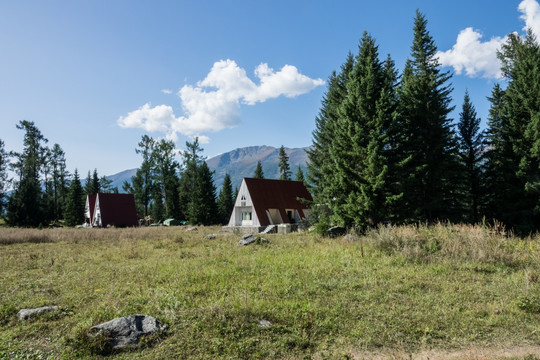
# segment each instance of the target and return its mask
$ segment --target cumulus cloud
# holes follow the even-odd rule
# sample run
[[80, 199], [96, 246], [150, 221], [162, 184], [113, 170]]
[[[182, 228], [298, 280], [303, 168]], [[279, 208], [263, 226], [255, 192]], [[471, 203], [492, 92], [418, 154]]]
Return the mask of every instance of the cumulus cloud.
[[160, 91], [164, 94], [168, 94], [166, 95], [172, 94], [172, 91], [168, 89], [163, 89]]
[[[441, 65], [452, 67], [458, 75], [464, 73], [470, 77], [501, 78], [502, 74], [500, 71], [501, 64], [497, 57], [497, 52], [508, 37], [494, 37], [486, 41], [482, 41], [482, 34], [470, 26], [460, 32], [457, 38], [456, 43], [450, 50], [437, 52], [437, 56]], [[525, 21], [525, 25], [524, 29], [531, 28], [538, 38], [540, 38], [540, 6], [536, 0], [524, 0], [519, 4], [518, 9], [522, 14], [520, 18]]]
[[486, 42], [481, 42], [482, 34], [470, 27], [468, 27], [460, 32], [457, 38], [456, 44], [450, 50], [443, 52], [438, 52], [437, 55], [440, 62], [443, 66], [452, 66], [457, 74], [462, 74], [464, 70], [466, 75], [471, 77], [482, 76], [488, 78], [501, 78], [500, 68], [501, 64], [497, 57], [497, 51], [501, 46], [506, 38], [495, 37]]
[[535, 0], [524, 0], [519, 4], [518, 9], [522, 14], [520, 18], [525, 21], [525, 25], [523, 30], [530, 28], [539, 40], [540, 38], [540, 4]]
[[220, 60], [214, 64], [206, 77], [195, 85], [185, 85], [178, 92], [184, 114], [176, 117], [171, 106], [161, 105], [152, 108], [148, 103], [118, 119], [119, 126], [126, 128], [141, 128], [147, 131], [153, 131], [166, 132], [169, 139], [176, 139], [178, 133], [189, 136], [198, 136], [201, 143], [209, 142], [209, 138], [200, 134], [210, 132], [217, 132], [226, 128], [236, 127], [241, 121], [240, 113], [241, 105], [254, 105], [279, 96], [294, 97], [304, 94], [325, 83], [322, 79], [312, 79], [300, 73], [296, 67], [291, 65], [286, 65], [276, 72], [265, 63], [260, 64], [253, 72], [259, 81], [258, 85], [248, 77], [245, 70], [239, 67], [234, 60]]

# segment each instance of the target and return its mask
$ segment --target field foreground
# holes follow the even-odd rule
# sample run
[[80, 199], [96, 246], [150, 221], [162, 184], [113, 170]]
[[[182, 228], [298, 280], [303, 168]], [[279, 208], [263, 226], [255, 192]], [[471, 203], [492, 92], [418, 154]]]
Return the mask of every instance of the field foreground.
[[[297, 359], [383, 359], [392, 358], [453, 359], [540, 358], [540, 236], [518, 239], [490, 228], [440, 225], [432, 227], [384, 227], [365, 236], [349, 235], [342, 239], [328, 239], [309, 234], [268, 235], [271, 244], [236, 246], [241, 235], [220, 233], [218, 228], [200, 228], [195, 232], [186, 232], [183, 227], [126, 229], [59, 229], [37, 230], [0, 228], [0, 359], [19, 359], [98, 358], [106, 355], [111, 359], [223, 358], [228, 359], [276, 358]], [[114, 318], [133, 314], [152, 315], [169, 327], [165, 333], [145, 339], [140, 347], [131, 351], [107, 355], [102, 347], [88, 341], [85, 335], [90, 327]], [[20, 323], [16, 316], [17, 310], [57, 304], [62, 310]], [[270, 327], [260, 327], [261, 319], [270, 322]], [[212, 232], [217, 239], [205, 239]]]

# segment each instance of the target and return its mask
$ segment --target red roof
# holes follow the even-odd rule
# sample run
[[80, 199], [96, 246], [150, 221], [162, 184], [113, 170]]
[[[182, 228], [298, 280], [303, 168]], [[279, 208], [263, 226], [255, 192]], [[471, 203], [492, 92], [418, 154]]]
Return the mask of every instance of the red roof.
[[279, 209], [282, 219], [287, 219], [285, 209], [293, 209], [297, 210], [301, 217], [305, 218], [305, 215], [301, 209], [308, 209], [309, 205], [302, 202], [301, 200], [313, 201], [312, 197], [303, 182], [299, 181], [247, 178], [244, 179], [261, 226], [271, 225], [265, 211], [268, 209]]
[[138, 226], [138, 218], [135, 203], [134, 194], [99, 193], [97, 196], [101, 217], [101, 222], [103, 227], [110, 225], [124, 227]]

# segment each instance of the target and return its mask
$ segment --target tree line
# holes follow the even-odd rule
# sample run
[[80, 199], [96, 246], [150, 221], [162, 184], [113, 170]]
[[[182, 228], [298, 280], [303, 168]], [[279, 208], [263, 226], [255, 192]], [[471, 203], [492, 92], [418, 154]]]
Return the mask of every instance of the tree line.
[[[23, 119], [15, 126], [24, 132], [23, 143], [23, 148], [22, 152], [6, 151], [4, 142], [0, 139], [0, 214], [10, 226], [32, 227], [47, 226], [64, 222], [70, 226], [81, 224], [84, 220], [84, 203], [86, 194], [101, 192], [118, 192], [118, 189], [112, 188], [111, 183], [105, 176], [100, 177], [95, 168], [93, 174], [89, 171], [84, 187], [82, 186], [77, 169], [72, 175], [67, 171], [65, 153], [58, 143], [51, 147], [47, 147], [48, 141], [34, 123]], [[9, 178], [9, 169], [15, 174], [15, 178]], [[14, 189], [9, 193], [10, 186]]]
[[507, 87], [496, 84], [489, 99], [491, 105], [486, 129], [482, 131], [475, 109], [467, 92], [463, 96], [463, 101], [457, 124], [448, 116], [452, 112], [450, 74], [442, 71], [436, 56], [437, 46], [428, 31], [426, 17], [417, 11], [413, 30], [414, 36], [410, 55], [400, 75], [390, 55], [381, 60], [375, 39], [367, 33], [360, 39], [357, 55], [349, 53], [339, 71], [332, 72], [317, 116], [312, 145], [308, 153], [309, 160], [307, 179], [314, 197], [314, 212], [322, 230], [329, 225], [339, 225], [360, 230], [386, 223], [401, 224], [429, 223], [444, 221], [471, 223], [498, 221], [520, 233], [540, 230], [540, 45], [529, 29], [525, 38], [512, 33], [498, 54]]
[[[21, 153], [6, 151], [4, 142], [0, 139], [0, 214], [9, 226], [32, 227], [63, 225], [72, 226], [82, 224], [85, 220], [84, 216], [86, 195], [98, 193], [118, 193], [119, 189], [111, 186], [111, 181], [104, 176], [99, 176], [97, 170], [89, 171], [83, 187], [77, 168], [72, 175], [67, 171], [65, 153], [57, 143], [51, 149], [46, 146], [48, 141], [33, 122], [22, 120], [15, 126], [24, 131], [23, 149]], [[213, 180], [213, 172], [209, 170], [197, 138], [192, 142], [186, 142], [186, 150], [178, 151], [173, 142], [164, 139], [158, 140], [144, 134], [134, 151], [142, 157], [142, 162], [130, 182], [125, 181], [122, 187], [123, 191], [134, 195], [137, 211], [148, 223], [157, 223], [168, 218], [187, 220], [190, 224], [227, 224], [239, 189], [233, 190], [230, 174], [226, 174], [221, 190], [217, 196]], [[280, 150], [280, 170], [282, 179], [290, 180], [291, 174], [287, 155], [283, 146]], [[253, 176], [263, 178], [262, 166], [259, 162]], [[17, 175], [14, 179], [9, 178], [9, 169]], [[13, 188], [9, 195], [7, 190]], [[180, 156], [182, 162], [176, 160]]]

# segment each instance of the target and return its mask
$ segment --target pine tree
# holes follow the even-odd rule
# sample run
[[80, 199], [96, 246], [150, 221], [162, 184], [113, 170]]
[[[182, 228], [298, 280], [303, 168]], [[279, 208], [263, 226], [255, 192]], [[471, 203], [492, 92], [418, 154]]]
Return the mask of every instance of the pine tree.
[[391, 71], [385, 67], [392, 64], [391, 60], [383, 65], [378, 57], [378, 48], [370, 35], [364, 33], [359, 46], [359, 52], [346, 84], [347, 94], [338, 108], [338, 115], [330, 149], [330, 159], [331, 179], [327, 185], [333, 194], [330, 204], [333, 222], [348, 227], [354, 226], [362, 229], [379, 224], [387, 214], [385, 210], [388, 194], [388, 168], [385, 151], [388, 147], [388, 129], [392, 118], [390, 112], [390, 91], [395, 80], [387, 77]]
[[298, 165], [297, 171], [295, 176], [295, 180], [298, 181], [304, 182], [305, 184], [305, 177], [302, 169], [300, 165]]
[[466, 91], [458, 125], [458, 129], [459, 153], [461, 162], [464, 168], [464, 199], [465, 221], [475, 224], [480, 220], [480, 216], [479, 212], [481, 196], [481, 165], [483, 158], [482, 154], [484, 142], [483, 134], [480, 130], [480, 118], [478, 118], [474, 107], [470, 100], [468, 91]]
[[350, 52], [342, 65], [339, 73], [333, 72], [328, 81], [328, 88], [322, 100], [320, 109], [316, 119], [316, 127], [312, 134], [313, 138], [311, 147], [307, 151], [309, 160], [307, 165], [308, 169], [307, 176], [308, 183], [315, 202], [311, 216], [323, 232], [328, 228], [331, 222], [328, 206], [333, 200], [334, 193], [330, 185], [333, 178], [332, 160], [330, 156], [334, 133], [338, 117], [338, 108], [347, 96], [347, 83], [354, 64], [354, 57]]
[[8, 175], [9, 157], [9, 153], [5, 150], [5, 146], [4, 142], [0, 139], [0, 219], [4, 213], [4, 204], [7, 190], [10, 183]]
[[53, 208], [52, 219], [57, 220], [64, 218], [64, 205], [67, 199], [68, 189], [67, 181], [69, 176], [69, 173], [66, 168], [66, 162], [65, 153], [62, 149], [59, 144], [55, 144], [51, 150], [50, 157], [52, 174], [52, 178], [51, 182], [52, 188]]
[[205, 161], [197, 169], [197, 179], [193, 199], [190, 203], [188, 213], [190, 223], [195, 224], [210, 225], [216, 223], [217, 210], [215, 192], [215, 188], [212, 177], [213, 173], [209, 169]]
[[84, 188], [86, 195], [92, 194], [96, 194], [101, 192], [101, 185], [100, 180], [97, 169], [94, 169], [93, 173], [91, 174], [90, 170], [88, 171], [88, 175], [86, 179]]
[[85, 193], [82, 186], [80, 181], [77, 169], [76, 169], [73, 176], [69, 189], [65, 207], [65, 224], [68, 226], [73, 226], [84, 223], [85, 198], [84, 200]]
[[218, 197], [217, 203], [219, 222], [222, 224], [227, 224], [234, 206], [233, 192], [231, 179], [229, 174], [226, 172], [224, 179], [222, 187], [220, 193]]
[[279, 150], [279, 161], [278, 165], [280, 173], [280, 179], [283, 180], [291, 180], [291, 174], [289, 162], [289, 158], [287, 154], [283, 145], [282, 145]]
[[261, 162], [259, 161], [258, 161], [255, 169], [253, 177], [256, 178], [260, 179], [264, 179], [264, 175]]
[[466, 91], [463, 100], [462, 110], [459, 114], [458, 132], [459, 152], [460, 160], [464, 170], [463, 206], [465, 211], [464, 218], [466, 221], [474, 224], [480, 220], [480, 216], [479, 212], [481, 195], [481, 165], [483, 158], [482, 154], [484, 142], [483, 134], [480, 130], [480, 119], [476, 115], [476, 111], [470, 99], [468, 90]]
[[137, 170], [135, 176], [132, 177], [131, 186], [128, 184], [124, 184], [124, 190], [134, 194], [136, 204], [138, 212], [146, 217], [149, 215], [149, 210], [152, 197], [152, 189], [154, 185], [154, 178], [152, 170], [153, 166], [152, 161], [152, 152], [155, 145], [155, 140], [147, 135], [143, 135], [140, 142], [138, 144], [138, 148], [134, 151], [142, 156], [142, 161], [141, 165]]
[[19, 178], [15, 185], [15, 189], [9, 198], [7, 219], [8, 223], [13, 226], [32, 227], [40, 225], [45, 225], [46, 218], [44, 210], [43, 193], [41, 186], [41, 175], [47, 151], [44, 145], [47, 141], [33, 122], [22, 120], [17, 126], [18, 129], [25, 131], [22, 154], [14, 152], [10, 155], [16, 158], [16, 162], [12, 164], [12, 168], [17, 174]]
[[508, 123], [508, 134], [512, 149], [512, 161], [517, 182], [511, 184], [509, 192], [516, 195], [512, 203], [514, 217], [508, 225], [512, 226], [520, 232], [525, 233], [536, 230], [540, 228], [540, 87], [540, 45], [529, 28], [525, 40], [516, 34], [510, 34], [506, 43], [502, 48], [499, 57], [502, 62], [502, 72], [508, 80], [508, 86], [505, 92], [505, 113]]
[[183, 161], [179, 183], [179, 200], [181, 207], [181, 213], [184, 219], [188, 218], [190, 205], [194, 200], [194, 195], [198, 179], [198, 169], [204, 161], [204, 159], [200, 154], [203, 150], [199, 144], [198, 138], [196, 137], [193, 142], [186, 142], [186, 149], [183, 153]]
[[[515, 221], [512, 214], [513, 210], [508, 208], [513, 204], [512, 198], [519, 195], [520, 191], [513, 186], [517, 181], [512, 163], [512, 146], [508, 132], [509, 128], [507, 116], [505, 115], [506, 103], [504, 93], [499, 84], [495, 84], [491, 97], [487, 97], [491, 104], [488, 117], [488, 126], [486, 132], [486, 142], [485, 163], [483, 167], [484, 178], [482, 191], [484, 195], [482, 212], [489, 222], [495, 219], [509, 225]], [[512, 193], [512, 187], [514, 191], [518, 193]]]
[[179, 165], [175, 159], [176, 153], [174, 142], [162, 139], [161, 141], [155, 144], [152, 154], [152, 162], [154, 166], [154, 171], [157, 181], [156, 185], [160, 186], [161, 195], [163, 200], [164, 212], [164, 216], [168, 218], [180, 218], [182, 214], [181, 213], [179, 193], [178, 191], [179, 183], [178, 173]]
[[444, 220], [457, 216], [455, 200], [457, 196], [452, 184], [456, 181], [458, 168], [457, 157], [457, 145], [451, 122], [447, 115], [452, 111], [450, 94], [452, 89], [447, 83], [451, 76], [447, 73], [442, 73], [436, 56], [437, 48], [427, 29], [427, 21], [423, 15], [417, 12], [414, 24], [414, 38], [411, 50], [411, 57], [407, 60], [401, 84], [398, 90], [399, 102], [397, 125], [399, 129], [399, 137], [396, 144], [399, 164], [397, 178], [401, 179], [401, 191], [403, 195], [400, 201], [398, 219], [403, 222], [416, 222]]

